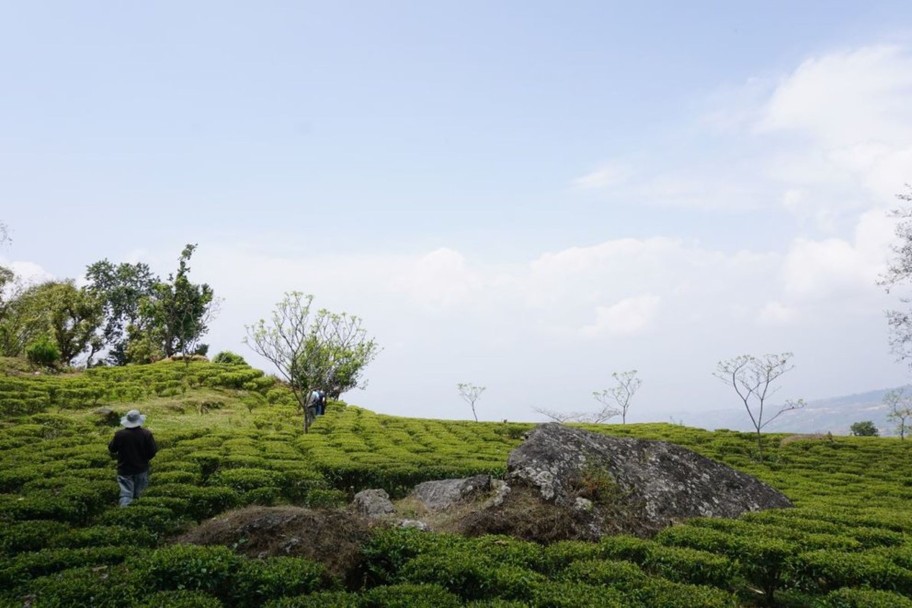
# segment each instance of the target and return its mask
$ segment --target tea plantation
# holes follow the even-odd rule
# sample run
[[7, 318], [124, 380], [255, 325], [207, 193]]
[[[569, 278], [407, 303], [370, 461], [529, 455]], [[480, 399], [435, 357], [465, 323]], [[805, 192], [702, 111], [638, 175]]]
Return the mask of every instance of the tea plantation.
[[[736, 520], [701, 519], [682, 522], [650, 539], [618, 535], [595, 543], [566, 541], [544, 546], [499, 536], [473, 538], [403, 529], [375, 529], [361, 547], [358, 570], [339, 577], [321, 564], [297, 556], [246, 558], [231, 547], [174, 544], [174, 537], [203, 520], [240, 506], [289, 504], [316, 508], [344, 506], [360, 488], [384, 488], [396, 499], [419, 481], [481, 473], [502, 474], [509, 451], [520, 443], [529, 424], [456, 422], [388, 417], [335, 402], [305, 436], [291, 394], [273, 379], [248, 366], [196, 362], [93, 369], [78, 374], [34, 375], [5, 364], [0, 389], [0, 606], [297, 607], [545, 607], [723, 608], [741, 606], [912, 608], [912, 442], [889, 438], [767, 436], [764, 463], [753, 460], [754, 437], [726, 430], [711, 432], [666, 424], [590, 426], [592, 431], [674, 442], [762, 479], [790, 497], [797, 508], [750, 514]], [[159, 444], [148, 493], [128, 508], [118, 509], [114, 465], [105, 448], [121, 414], [136, 406], [144, 412]]]

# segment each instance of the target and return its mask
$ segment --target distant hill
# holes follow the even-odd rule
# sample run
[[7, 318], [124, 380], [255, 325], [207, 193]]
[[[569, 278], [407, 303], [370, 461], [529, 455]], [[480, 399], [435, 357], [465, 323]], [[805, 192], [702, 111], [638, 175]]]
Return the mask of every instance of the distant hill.
[[[852, 424], [859, 421], [871, 420], [879, 430], [882, 437], [894, 435], [894, 424], [887, 420], [887, 408], [883, 402], [884, 396], [893, 389], [881, 389], [868, 392], [809, 401], [805, 408], [784, 413], [764, 428], [764, 432], [816, 433], [831, 433], [835, 435], [848, 435]], [[748, 431], [754, 430], [744, 409], [733, 404], [732, 408], [687, 415], [681, 419], [684, 424], [712, 430], [721, 429]], [[779, 403], [768, 410], [773, 413], [778, 410]], [[906, 386], [906, 391], [912, 391], [912, 386]]]

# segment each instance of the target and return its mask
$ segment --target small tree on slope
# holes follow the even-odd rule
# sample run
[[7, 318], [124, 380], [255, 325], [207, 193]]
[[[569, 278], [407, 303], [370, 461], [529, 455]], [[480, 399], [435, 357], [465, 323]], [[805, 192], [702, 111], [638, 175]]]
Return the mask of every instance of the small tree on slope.
[[345, 313], [337, 314], [322, 310], [311, 313], [312, 295], [305, 295], [300, 292], [290, 292], [275, 306], [270, 322], [262, 319], [253, 325], [246, 327], [247, 335], [243, 341], [257, 353], [272, 362], [288, 383], [303, 413], [305, 434], [309, 429], [314, 417], [309, 402], [311, 391], [319, 389], [334, 397], [349, 389], [358, 387], [363, 370], [375, 357], [380, 348], [372, 338], [368, 338], [359, 318]]
[[766, 401], [779, 389], [773, 387], [773, 383], [781, 376], [795, 368], [791, 363], [792, 353], [768, 354], [758, 357], [751, 355], [743, 355], [719, 362], [713, 375], [733, 387], [742, 402], [756, 432], [759, 460], [763, 460], [761, 431], [764, 427], [787, 411], [798, 409], [805, 406], [804, 400], [788, 401], [780, 407], [770, 416]]

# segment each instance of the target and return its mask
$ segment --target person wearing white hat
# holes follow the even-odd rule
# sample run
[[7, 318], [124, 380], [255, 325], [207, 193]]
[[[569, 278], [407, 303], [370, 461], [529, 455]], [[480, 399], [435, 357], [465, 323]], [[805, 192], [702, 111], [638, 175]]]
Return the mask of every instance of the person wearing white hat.
[[135, 409], [129, 411], [120, 421], [124, 428], [117, 431], [108, 446], [109, 453], [118, 460], [117, 471], [117, 481], [120, 488], [119, 506], [125, 507], [142, 494], [149, 482], [149, 461], [156, 455], [157, 447], [153, 435], [149, 430], [142, 428], [146, 417]]

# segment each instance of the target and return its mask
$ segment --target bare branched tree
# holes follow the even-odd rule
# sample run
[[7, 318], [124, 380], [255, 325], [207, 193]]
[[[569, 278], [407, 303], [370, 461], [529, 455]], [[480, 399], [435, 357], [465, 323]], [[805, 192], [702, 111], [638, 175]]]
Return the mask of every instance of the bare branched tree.
[[[894, 257], [885, 274], [879, 278], [878, 283], [888, 292], [912, 281], [912, 186], [907, 185], [909, 192], [896, 195], [904, 206], [892, 211], [891, 215], [898, 220], [894, 231], [898, 241], [892, 245]], [[886, 312], [890, 333], [889, 343], [891, 351], [901, 360], [912, 360], [912, 311], [910, 307], [912, 300], [909, 296], [900, 296], [899, 300], [905, 306], [905, 310], [891, 310]]]
[[896, 389], [886, 394], [884, 398], [884, 402], [889, 408], [887, 418], [896, 424], [896, 428], [901, 440], [904, 440], [906, 434], [912, 424], [912, 395], [906, 395], [904, 389]]
[[458, 383], [457, 387], [460, 397], [470, 405], [475, 421], [478, 421], [475, 405], [481, 394], [487, 388], [482, 386], [477, 386], [470, 383]]
[[637, 369], [628, 371], [611, 373], [616, 385], [610, 389], [593, 392], [593, 396], [602, 406], [602, 411], [595, 417], [599, 418], [598, 422], [603, 422], [618, 415], [622, 416], [622, 424], [626, 424], [626, 418], [632, 398], [642, 384], [642, 380], [637, 377]]
[[785, 412], [805, 407], [805, 400], [789, 401], [776, 409], [774, 414], [768, 417], [767, 400], [779, 389], [772, 386], [778, 378], [795, 367], [791, 362], [793, 354], [787, 352], [780, 354], [768, 354], [758, 357], [750, 355], [743, 355], [719, 362], [713, 375], [732, 386], [741, 400], [757, 434], [758, 452], [759, 460], [763, 460], [761, 431], [767, 425]]
[[599, 418], [596, 413], [586, 412], [563, 412], [547, 408], [535, 407], [533, 411], [546, 417], [551, 420], [562, 424], [571, 422], [582, 423], [598, 423], [605, 421]]

